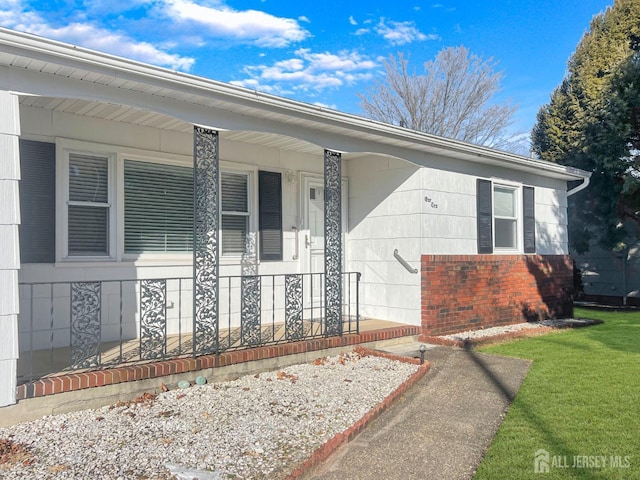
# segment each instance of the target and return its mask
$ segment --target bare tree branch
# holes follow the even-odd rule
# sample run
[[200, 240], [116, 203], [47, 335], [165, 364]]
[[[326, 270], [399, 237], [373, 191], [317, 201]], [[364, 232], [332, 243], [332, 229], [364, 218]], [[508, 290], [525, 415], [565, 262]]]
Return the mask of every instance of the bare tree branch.
[[424, 74], [410, 73], [407, 60], [401, 52], [397, 56], [391, 55], [384, 63], [385, 79], [373, 86], [367, 95], [359, 94], [361, 108], [366, 116], [383, 122], [400, 125], [415, 130], [477, 144], [526, 153], [529, 145], [523, 145], [523, 141], [510, 138], [508, 128], [511, 124], [516, 108], [507, 103], [499, 105], [489, 103], [500, 90], [503, 73], [495, 70], [496, 64], [492, 59], [485, 60], [469, 52], [464, 46], [446, 48], [440, 51], [433, 60], [424, 63]]

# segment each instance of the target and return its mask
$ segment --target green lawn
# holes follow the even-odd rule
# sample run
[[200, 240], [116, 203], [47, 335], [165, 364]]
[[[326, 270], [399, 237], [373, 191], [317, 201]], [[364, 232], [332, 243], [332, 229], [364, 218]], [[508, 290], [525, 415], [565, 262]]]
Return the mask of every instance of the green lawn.
[[[502, 479], [640, 479], [640, 312], [606, 312], [588, 309], [576, 309], [575, 317], [605, 320], [604, 324], [540, 336], [482, 348], [485, 352], [534, 360], [531, 368], [517, 396], [474, 478], [491, 480]], [[549, 473], [535, 473], [534, 468], [534, 457], [540, 448], [549, 453]], [[629, 466], [612, 465], [612, 461]], [[581, 463], [574, 468], [574, 459]], [[540, 452], [544, 461], [544, 452]]]

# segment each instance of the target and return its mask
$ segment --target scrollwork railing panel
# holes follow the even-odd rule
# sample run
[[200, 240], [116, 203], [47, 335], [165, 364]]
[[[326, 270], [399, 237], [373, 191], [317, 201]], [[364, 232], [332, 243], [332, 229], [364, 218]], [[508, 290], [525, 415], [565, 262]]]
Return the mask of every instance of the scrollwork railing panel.
[[71, 284], [71, 326], [70, 331], [71, 369], [93, 368], [101, 365], [100, 347], [101, 337], [101, 282], [80, 282]]
[[241, 279], [241, 341], [242, 345], [257, 345], [261, 344], [261, 278], [258, 276], [243, 276]]
[[140, 291], [140, 358], [143, 360], [160, 359], [166, 357], [166, 329], [167, 325], [166, 312], [166, 280], [141, 280]]
[[293, 274], [289, 274], [285, 276], [285, 335], [287, 340], [295, 340], [304, 338], [303, 311], [303, 279], [302, 275]]

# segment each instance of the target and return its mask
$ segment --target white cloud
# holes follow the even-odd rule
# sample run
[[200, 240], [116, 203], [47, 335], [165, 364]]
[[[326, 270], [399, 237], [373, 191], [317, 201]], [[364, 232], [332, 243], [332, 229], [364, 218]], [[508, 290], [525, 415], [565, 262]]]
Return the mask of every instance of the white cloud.
[[361, 29], [357, 29], [354, 34], [357, 36], [363, 35], [369, 33], [370, 33], [370, 29], [366, 28], [359, 28]]
[[293, 43], [301, 41], [309, 36], [309, 32], [303, 28], [295, 19], [277, 17], [261, 11], [253, 10], [234, 10], [220, 3], [215, 3], [211, 6], [204, 6], [189, 0], [165, 0], [164, 5], [164, 13], [176, 20], [184, 22], [191, 22], [203, 26], [213, 35], [246, 43], [252, 43], [264, 47], [285, 47]]
[[392, 45], [401, 45], [417, 41], [421, 41], [437, 39], [439, 37], [433, 34], [429, 35], [426, 35], [420, 31], [412, 21], [398, 22], [388, 20], [382, 17], [375, 28], [376, 32]]
[[349, 23], [354, 26], [358, 25], [358, 22], [353, 18], [355, 17], [351, 16], [349, 18]]
[[311, 66], [315, 69], [324, 70], [337, 70], [352, 71], [375, 68], [378, 65], [373, 61], [355, 51], [350, 52], [345, 50], [341, 51], [336, 54], [326, 52], [322, 53], [313, 53], [308, 49], [298, 49], [295, 53], [308, 61]]
[[258, 65], [245, 67], [244, 72], [249, 78], [230, 82], [237, 85], [274, 94], [283, 95], [336, 88], [346, 85], [352, 85], [358, 82], [372, 78], [374, 69], [380, 64], [375, 61], [354, 51], [341, 51], [337, 53], [321, 52], [316, 54], [309, 49], [298, 49], [295, 53], [296, 57], [275, 62], [271, 65]]
[[188, 71], [196, 61], [192, 58], [168, 53], [147, 42], [139, 42], [123, 34], [107, 30], [88, 23], [73, 22], [61, 27], [56, 27], [49, 24], [37, 13], [26, 9], [19, 0], [9, 0], [0, 11], [0, 25], [17, 30], [55, 39], [87, 48], [93, 49], [153, 64], [180, 70]]

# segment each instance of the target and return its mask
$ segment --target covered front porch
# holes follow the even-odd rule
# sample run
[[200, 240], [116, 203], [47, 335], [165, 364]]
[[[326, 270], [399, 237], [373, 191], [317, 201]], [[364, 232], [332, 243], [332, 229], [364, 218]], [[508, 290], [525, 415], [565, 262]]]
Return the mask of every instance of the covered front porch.
[[[192, 358], [242, 349], [359, 333], [359, 272], [343, 272], [342, 167], [340, 153], [324, 150], [324, 178], [320, 188], [323, 210], [315, 221], [315, 238], [322, 238], [321, 264], [309, 265], [315, 273], [300, 273], [300, 264], [290, 273], [257, 274], [260, 260], [271, 259], [282, 262], [282, 207], [278, 205], [275, 214], [262, 225], [263, 213], [261, 207], [259, 231], [251, 231], [250, 221], [227, 206], [248, 203], [247, 193], [224, 192], [219, 155], [219, 136], [217, 131], [195, 126], [194, 131], [193, 166], [192, 275], [167, 278], [138, 278], [143, 275], [137, 268], [133, 279], [110, 279], [104, 268], [96, 264], [85, 271], [98, 278], [66, 281], [22, 281], [19, 286], [20, 302], [20, 353], [17, 372], [17, 385], [25, 385], [23, 392], [35, 391], [30, 385], [43, 378], [73, 372], [87, 372], [168, 360]], [[96, 215], [105, 210], [95, 201], [78, 201], [72, 197], [71, 189], [99, 189], [100, 158], [70, 154], [67, 161], [69, 170], [68, 199], [62, 213], [67, 229], [62, 235], [66, 250], [61, 260], [99, 260], [95, 251], [81, 251], [100, 231], [100, 227], [84, 228], [80, 225], [72, 228], [72, 208], [86, 210], [83, 215]], [[226, 271], [238, 271], [237, 275], [220, 275], [225, 242], [238, 250], [237, 268], [226, 260]], [[282, 202], [280, 173], [273, 173], [276, 181], [266, 187], [274, 205]], [[225, 230], [225, 220], [240, 220], [240, 229]], [[90, 183], [74, 187], [72, 175]], [[299, 239], [295, 227], [296, 259]], [[282, 263], [276, 271], [287, 271]], [[319, 217], [322, 233], [317, 233]], [[26, 147], [35, 149], [33, 141]]]
[[[344, 272], [341, 281], [342, 296], [338, 331], [332, 334], [327, 329], [323, 274], [252, 275], [249, 282], [246, 276], [227, 276], [218, 278], [218, 320], [209, 331], [202, 331], [201, 325], [194, 325], [193, 278], [179, 278], [136, 280], [108, 280], [88, 282], [41, 282], [20, 284], [20, 292], [23, 303], [20, 326], [21, 354], [18, 363], [18, 386], [45, 377], [174, 359], [192, 358], [197, 356], [327, 337], [333, 335], [358, 334], [362, 328], [369, 330], [382, 328], [384, 322], [369, 320], [361, 322], [359, 307], [359, 272]], [[204, 340], [210, 341], [208, 350], [201, 345]]]

